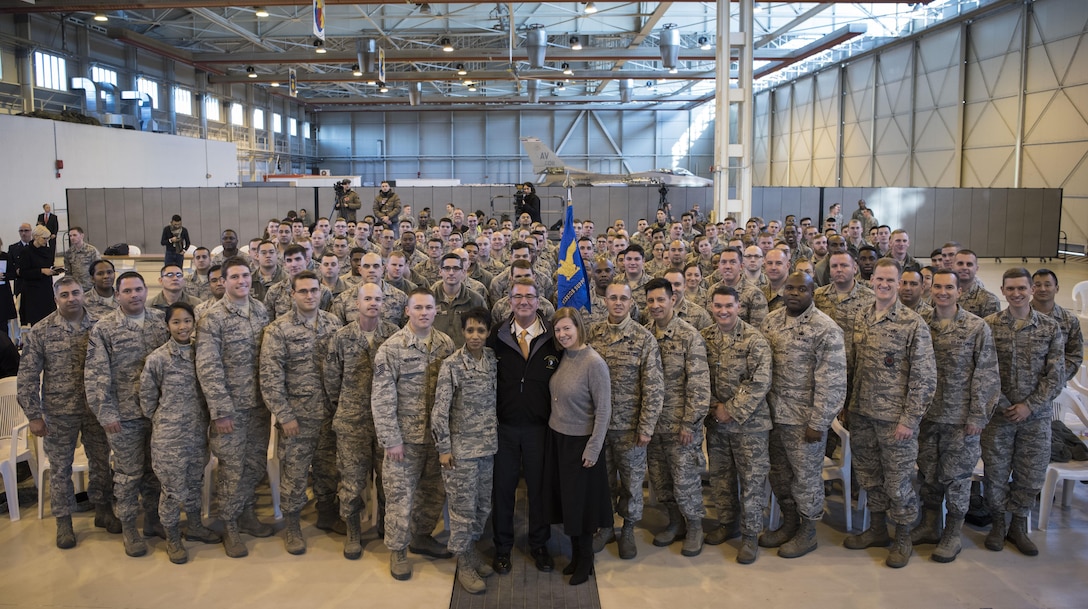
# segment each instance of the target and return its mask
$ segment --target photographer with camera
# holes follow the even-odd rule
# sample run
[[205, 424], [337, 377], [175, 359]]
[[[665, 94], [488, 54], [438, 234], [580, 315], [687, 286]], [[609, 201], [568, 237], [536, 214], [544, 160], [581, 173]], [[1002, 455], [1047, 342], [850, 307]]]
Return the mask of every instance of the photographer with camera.
[[395, 229], [397, 225], [402, 208], [400, 197], [391, 188], [389, 182], [383, 180], [380, 184], [380, 189], [373, 201], [373, 212], [378, 224], [382, 225], [386, 228]]
[[336, 201], [334, 205], [334, 211], [339, 213], [347, 222], [356, 222], [356, 210], [361, 209], [361, 199], [358, 194], [352, 190], [351, 179], [345, 179], [333, 186], [336, 193]]
[[531, 182], [526, 182], [520, 185], [520, 192], [515, 197], [515, 217], [519, 216], [523, 213], [528, 213], [534, 222], [541, 222], [541, 202], [539, 197], [535, 192], [535, 185]]

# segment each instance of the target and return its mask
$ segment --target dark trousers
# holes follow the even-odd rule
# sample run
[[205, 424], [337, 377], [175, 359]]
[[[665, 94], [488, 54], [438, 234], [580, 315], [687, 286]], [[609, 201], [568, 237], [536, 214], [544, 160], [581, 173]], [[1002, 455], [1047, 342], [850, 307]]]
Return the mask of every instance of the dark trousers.
[[495, 455], [492, 516], [495, 548], [498, 553], [510, 553], [514, 543], [514, 514], [517, 488], [520, 476], [524, 473], [528, 494], [528, 535], [530, 549], [543, 548], [550, 537], [550, 526], [545, 515], [543, 492], [544, 466], [547, 426], [513, 426], [499, 423], [498, 428], [498, 451]]
[[176, 265], [183, 269], [184, 269], [185, 253], [179, 253], [167, 250], [164, 256], [164, 265]]

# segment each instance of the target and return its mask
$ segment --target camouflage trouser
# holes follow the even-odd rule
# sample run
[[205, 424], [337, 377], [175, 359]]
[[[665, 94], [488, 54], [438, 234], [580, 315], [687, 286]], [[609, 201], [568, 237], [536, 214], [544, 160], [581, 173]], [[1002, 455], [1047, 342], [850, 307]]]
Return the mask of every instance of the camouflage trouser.
[[161, 423], [153, 425], [151, 435], [151, 457], [153, 469], [162, 486], [162, 492], [158, 506], [158, 511], [162, 524], [167, 528], [179, 525], [181, 511], [192, 513], [200, 513], [204, 469], [208, 461], [207, 419], [199, 421], [183, 421], [168, 425]]
[[328, 416], [322, 422], [315, 453], [312, 459], [313, 491], [316, 502], [320, 505], [332, 505], [336, 497], [339, 478], [339, 472], [337, 466], [337, 452], [336, 443], [337, 439], [332, 426], [332, 417]]
[[396, 462], [385, 458], [383, 465], [383, 479], [387, 500], [385, 545], [392, 550], [401, 550], [407, 547], [412, 537], [418, 535], [431, 535], [441, 514], [445, 498], [437, 451], [433, 444], [412, 444], [404, 443], [404, 461]]
[[465, 459], [454, 458], [454, 468], [441, 470], [448, 502], [450, 534], [447, 546], [451, 553], [460, 554], [470, 549], [480, 538], [491, 509], [492, 486], [494, 470], [494, 456]]
[[1051, 423], [1049, 418], [1025, 421], [1017, 424], [1010, 423], [998, 412], [984, 430], [981, 441], [985, 475], [984, 493], [989, 507], [995, 518], [1006, 511], [1016, 516], [1028, 516], [1037, 496], [1042, 489], [1051, 452]]
[[916, 433], [906, 440], [896, 440], [894, 436], [898, 423], [878, 420], [851, 411], [851, 445], [853, 457], [853, 468], [860, 487], [866, 489], [869, 509], [874, 512], [886, 512], [890, 521], [896, 524], [913, 525], [918, 515], [918, 501], [912, 483], [912, 478], [918, 458], [918, 438]]
[[244, 509], [254, 504], [256, 487], [267, 471], [267, 454], [271, 423], [271, 415], [265, 407], [261, 406], [255, 408], [240, 410], [233, 415], [234, 432], [220, 435], [212, 424], [210, 430], [210, 447], [218, 462], [216, 485], [216, 495], [220, 520], [227, 521], [236, 521]]
[[770, 432], [768, 449], [770, 465], [769, 479], [774, 493], [780, 505], [795, 504], [800, 515], [807, 520], [821, 520], [823, 513], [824, 491], [823, 482], [821, 477], [825, 446], [825, 439], [810, 444], [804, 440], [806, 425], [789, 425], [776, 423]]
[[340, 516], [346, 519], [360, 512], [364, 505], [363, 497], [373, 475], [380, 509], [384, 509], [386, 501], [382, 478], [382, 471], [384, 452], [377, 440], [372, 419], [359, 426], [342, 423], [339, 419], [334, 419], [334, 429], [336, 437], [336, 461], [339, 474], [338, 496], [340, 501]]
[[642, 519], [644, 501], [642, 488], [647, 472], [647, 448], [637, 446], [638, 434], [637, 430], [608, 430], [605, 439], [604, 452], [614, 509], [623, 519], [636, 522]]
[[702, 449], [701, 432], [690, 445], [684, 446], [680, 444], [679, 434], [655, 434], [647, 448], [648, 471], [650, 482], [659, 502], [666, 507], [677, 506], [686, 519], [703, 518], [706, 512], [702, 497], [701, 474], [706, 465]]
[[97, 419], [89, 409], [82, 415], [61, 415], [45, 417], [49, 432], [43, 439], [45, 456], [49, 459], [51, 469], [50, 488], [50, 502], [53, 515], [57, 517], [71, 515], [71, 503], [74, 493], [72, 478], [72, 465], [77, 441], [81, 439], [88, 461], [88, 497], [93, 504], [110, 504], [113, 496], [112, 477], [109, 460], [109, 445], [106, 434]]
[[311, 466], [317, 446], [322, 424], [321, 420], [300, 417], [296, 419], [300, 432], [294, 437], [286, 437], [277, 423], [277, 436], [280, 458], [280, 474], [281, 508], [284, 514], [298, 514], [307, 503], [306, 490]]
[[707, 446], [709, 466], [711, 503], [717, 509], [719, 522], [723, 524], [738, 522], [738, 512], [741, 533], [746, 536], [758, 536], [763, 529], [763, 513], [766, 502], [765, 488], [770, 467], [769, 454], [769, 431], [745, 433], [732, 433], [719, 429], [718, 424], [707, 428]]
[[939, 510], [943, 499], [947, 499], [948, 514], [962, 517], [967, 513], [970, 503], [972, 473], [981, 455], [980, 436], [966, 435], [964, 424], [946, 424], [923, 420], [919, 429], [918, 474], [921, 485], [920, 493], [923, 505], [930, 510]]
[[157, 509], [160, 492], [160, 485], [151, 468], [150, 441], [150, 421], [144, 417], [136, 420], [121, 421], [122, 431], [107, 435], [113, 458], [115, 504], [114, 509], [116, 517], [123, 521], [134, 521], [139, 515], [141, 507], [145, 512]]

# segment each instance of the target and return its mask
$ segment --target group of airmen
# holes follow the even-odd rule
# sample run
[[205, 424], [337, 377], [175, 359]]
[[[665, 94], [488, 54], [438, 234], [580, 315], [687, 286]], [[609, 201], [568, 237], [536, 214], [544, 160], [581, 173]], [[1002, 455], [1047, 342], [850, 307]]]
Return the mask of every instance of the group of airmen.
[[[440, 558], [458, 557], [458, 581], [473, 593], [493, 571], [475, 549], [490, 509], [495, 435], [496, 363], [490, 337], [533, 298], [543, 320], [554, 313], [559, 254], [545, 227], [527, 217], [486, 220], [448, 205], [447, 218], [415, 220], [407, 206], [356, 221], [320, 219], [310, 228], [295, 216], [271, 222], [244, 252], [231, 228], [221, 233], [221, 249], [193, 251], [191, 273], [169, 263], [160, 269], [160, 294], [149, 302], [145, 278], [132, 270], [118, 275], [74, 227], [67, 275], [53, 284], [57, 310], [26, 333], [18, 379], [19, 402], [52, 463], [51, 501], [60, 549], [73, 547], [71, 462], [78, 440], [88, 453], [95, 526], [120, 534], [129, 557], [148, 552], [144, 536], [162, 536], [171, 562], [186, 563], [185, 540], [221, 544], [230, 558], [248, 554], [242, 535], [269, 537], [274, 529], [256, 517], [255, 505], [273, 425], [278, 446], [285, 547], [291, 555], [306, 552], [300, 517], [311, 485], [320, 529], [343, 533], [346, 559], [362, 555], [361, 516], [369, 484], [376, 484], [380, 533], [391, 552], [391, 575], [402, 580], [412, 574], [404, 551]], [[960, 531], [971, 495], [971, 474], [981, 456], [985, 466], [985, 499], [994, 519], [985, 547], [999, 552], [1007, 540], [1026, 555], [1038, 553], [1025, 528], [1049, 458], [1051, 403], [1082, 362], [1083, 346], [1077, 318], [1054, 303], [1058, 276], [1048, 270], [1009, 269], [998, 286], [1008, 308], [977, 279], [978, 257], [954, 242], [944, 245], [924, 268], [909, 253], [909, 234], [881, 226], [864, 204], [839, 233], [841, 206], [832, 206], [822, 233], [807, 219], [704, 222], [696, 210], [675, 222], [662, 211], [628, 235], [623, 219], [598, 234], [592, 221], [575, 221], [576, 244], [592, 287], [588, 342], [609, 364], [613, 409], [604, 449], [620, 530], [601, 529], [593, 540], [596, 552], [615, 541], [621, 559], [636, 557], [635, 528], [642, 516], [644, 480], [668, 513], [668, 525], [652, 538], [656, 547], [681, 542], [685, 557], [739, 536], [738, 563], [753, 563], [763, 546], [791, 559], [816, 550], [815, 524], [824, 514], [823, 460], [835, 447], [834, 420], [849, 430], [857, 486], [867, 494], [872, 526], [845, 539], [846, 548], [888, 547], [887, 566], [905, 567], [917, 544], [936, 544], [932, 560], [951, 562], [961, 550]], [[215, 493], [221, 535], [201, 522], [201, 488], [209, 454], [216, 460]], [[768, 480], [783, 514], [781, 527], [764, 531]], [[431, 537], [448, 499], [451, 533], [446, 546]], [[704, 500], [701, 475], [709, 468], [710, 486]], [[707, 504], [715, 515], [704, 531]]]

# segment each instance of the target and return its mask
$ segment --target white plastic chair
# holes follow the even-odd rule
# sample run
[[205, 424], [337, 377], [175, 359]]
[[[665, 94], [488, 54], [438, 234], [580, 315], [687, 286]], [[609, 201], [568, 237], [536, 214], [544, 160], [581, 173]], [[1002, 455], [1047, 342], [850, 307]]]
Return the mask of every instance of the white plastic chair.
[[[1062, 507], [1070, 507], [1076, 481], [1088, 480], [1088, 462], [1078, 461], [1072, 461], [1068, 463], [1050, 463], [1047, 468], [1044, 484], [1041, 494], [1038, 527], [1041, 531], [1047, 528], [1058, 481], [1063, 480]], [[1088, 427], [1088, 405], [1075, 391], [1065, 388], [1055, 401], [1061, 405], [1062, 414], [1067, 413], [1075, 414], [1086, 427]]]
[[17, 462], [29, 462], [36, 485], [40, 485], [37, 475], [37, 460], [31, 448], [29, 440], [29, 422], [16, 400], [16, 389], [17, 379], [13, 377], [0, 379], [0, 469], [9, 508], [10, 519], [17, 522], [20, 518], [17, 482]]
[[129, 255], [133, 256], [137, 256], [142, 255], [142, 251], [140, 247], [129, 244]]
[[1079, 309], [1076, 313], [1081, 324], [1082, 332], [1088, 332], [1088, 280], [1079, 282], [1075, 285], [1072, 292], [1072, 296], [1074, 303]]
[[[271, 428], [266, 460], [266, 469], [269, 480], [270, 491], [275, 519], [282, 520], [282, 512], [280, 506], [280, 457], [278, 449], [278, 438], [275, 415], [271, 415]], [[209, 460], [204, 471], [204, 481], [202, 495], [202, 511], [205, 518], [210, 518], [210, 505], [213, 488], [214, 475], [218, 465], [218, 460], [214, 455], [210, 455]]]
[[277, 521], [282, 519], [282, 514], [280, 506], [280, 476], [281, 468], [277, 429], [276, 425], [277, 421], [275, 415], [271, 414], [271, 427], [269, 444], [267, 454], [267, 463], [266, 467], [274, 513], [274, 517]]
[[[853, 530], [853, 513], [854, 509], [851, 498], [852, 488], [851, 470], [852, 454], [850, 443], [850, 434], [836, 417], [832, 423], [832, 431], [840, 437], [841, 445], [838, 459], [833, 459], [825, 456], [821, 476], [823, 481], [836, 480], [841, 480], [844, 488], [844, 504], [846, 532], [850, 534]], [[768, 526], [769, 530], [777, 529], [780, 521], [780, 513], [776, 498], [771, 491], [768, 503], [770, 515]], [[860, 488], [856, 508], [862, 511], [862, 531], [869, 527], [869, 512], [867, 504], [867, 492]]]
[[[210, 255], [214, 257], [215, 255], [219, 254], [223, 251], [223, 247], [222, 245], [218, 245], [211, 249], [210, 254]], [[248, 249], [248, 245], [244, 247], [246, 247], [247, 251]]]
[[[43, 438], [39, 437], [37, 443], [38, 465], [37, 469], [38, 491], [38, 519], [44, 519], [44, 493], [46, 485], [47, 474], [51, 471], [51, 464], [45, 452]], [[84, 481], [84, 473], [89, 472], [89, 461], [82, 443], [75, 448], [72, 467], [72, 476], [75, 492], [79, 493], [86, 490], [86, 485]]]

